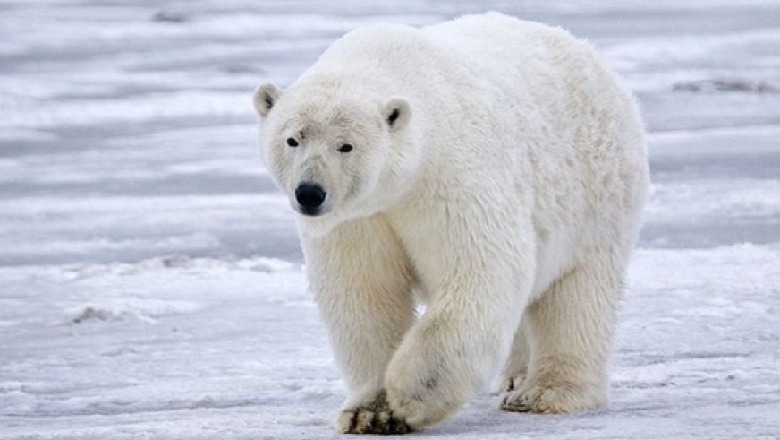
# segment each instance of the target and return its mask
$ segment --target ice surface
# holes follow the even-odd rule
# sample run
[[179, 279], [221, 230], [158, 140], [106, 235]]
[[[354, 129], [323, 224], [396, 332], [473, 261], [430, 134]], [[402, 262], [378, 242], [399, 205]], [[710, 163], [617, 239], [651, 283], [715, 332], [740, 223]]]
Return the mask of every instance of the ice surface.
[[566, 27], [597, 45], [638, 95], [648, 125], [653, 186], [641, 242], [633, 263], [613, 365], [612, 401], [607, 411], [556, 417], [509, 414], [497, 411], [498, 397], [483, 391], [455, 417], [422, 435], [469, 439], [570, 438], [780, 439], [780, 90], [780, 5], [776, 0], [539, 2], [526, 1], [352, 2], [217, 0], [182, 2], [68, 0], [6, 1], [0, 8], [0, 439], [306, 439], [338, 437], [330, 427], [345, 393], [304, 280], [291, 210], [260, 164], [250, 92], [265, 80], [288, 85], [330, 42], [349, 29], [372, 21], [420, 25], [490, 8]]
[[[3, 352], [0, 370], [0, 438], [139, 438], [335, 438], [330, 424], [344, 393], [299, 266], [270, 259], [222, 260], [170, 256], [134, 263], [15, 266], [0, 269], [5, 291], [0, 303]], [[426, 435], [480, 439], [521, 438], [774, 438], [780, 431], [780, 386], [777, 361], [780, 356], [780, 327], [776, 326], [780, 304], [780, 247], [745, 245], [690, 250], [641, 249], [631, 269], [633, 291], [626, 297], [612, 375], [612, 403], [607, 411], [558, 417], [498, 412], [498, 396], [481, 392], [457, 417], [426, 431]]]

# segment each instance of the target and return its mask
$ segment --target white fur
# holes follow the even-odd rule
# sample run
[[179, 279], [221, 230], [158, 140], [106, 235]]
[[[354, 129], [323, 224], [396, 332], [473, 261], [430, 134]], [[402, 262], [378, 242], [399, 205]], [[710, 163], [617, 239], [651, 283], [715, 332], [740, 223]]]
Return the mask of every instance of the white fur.
[[[638, 231], [649, 178], [643, 132], [635, 102], [589, 46], [564, 31], [494, 13], [471, 16], [421, 29], [399, 26], [373, 26], [352, 31], [333, 44], [307, 72], [283, 93], [269, 84], [258, 89], [254, 102], [264, 123], [263, 158], [295, 208], [295, 187], [303, 181], [319, 183], [328, 193], [320, 217], [297, 216], [309, 279], [350, 392], [337, 425], [344, 432], [404, 432], [440, 421], [452, 413], [508, 358], [506, 373], [512, 387], [502, 406], [509, 411], [562, 412], [600, 407], [606, 403], [607, 364], [626, 265]], [[415, 317], [415, 300], [425, 301], [426, 313]], [[345, 142], [355, 146], [349, 154], [337, 151]], [[284, 140], [294, 136], [301, 145], [289, 148]]]

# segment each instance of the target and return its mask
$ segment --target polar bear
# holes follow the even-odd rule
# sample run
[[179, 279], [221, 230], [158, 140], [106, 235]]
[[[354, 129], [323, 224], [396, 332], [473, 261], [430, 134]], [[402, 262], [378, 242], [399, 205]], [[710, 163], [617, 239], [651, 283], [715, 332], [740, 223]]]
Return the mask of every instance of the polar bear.
[[488, 12], [422, 28], [386, 24], [359, 28], [337, 41], [285, 92], [268, 83], [256, 89], [253, 102], [261, 121], [263, 162], [295, 210], [310, 284], [349, 393], [336, 424], [342, 433], [404, 433], [437, 423], [455, 411], [503, 366], [507, 391], [500, 408], [508, 411], [557, 413], [598, 408], [606, 404], [607, 367], [626, 266], [638, 232], [649, 179], [642, 125], [635, 101], [589, 46], [563, 30]]

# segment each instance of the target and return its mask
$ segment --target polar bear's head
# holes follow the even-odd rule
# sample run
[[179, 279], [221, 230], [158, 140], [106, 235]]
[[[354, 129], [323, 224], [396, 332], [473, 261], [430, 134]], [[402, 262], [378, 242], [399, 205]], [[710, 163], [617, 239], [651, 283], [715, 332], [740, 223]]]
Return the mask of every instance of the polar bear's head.
[[309, 230], [324, 232], [346, 220], [370, 215], [385, 209], [399, 198], [414, 180], [419, 161], [419, 149], [413, 135], [410, 106], [405, 99], [374, 99], [357, 89], [321, 82], [294, 86], [285, 92], [270, 84], [260, 86], [254, 93], [254, 106], [261, 119], [263, 132], [262, 147], [265, 164], [276, 182], [286, 194], [294, 210], [301, 214], [300, 222]]

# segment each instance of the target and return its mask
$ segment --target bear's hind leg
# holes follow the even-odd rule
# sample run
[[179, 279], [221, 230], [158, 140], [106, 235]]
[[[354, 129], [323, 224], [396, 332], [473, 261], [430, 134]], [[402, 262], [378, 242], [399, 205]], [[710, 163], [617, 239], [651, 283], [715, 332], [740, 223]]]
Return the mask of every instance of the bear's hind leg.
[[596, 409], [605, 406], [607, 398], [607, 364], [612, 345], [617, 309], [624, 278], [624, 259], [619, 257], [620, 253], [600, 252], [590, 256], [556, 282], [529, 308], [524, 316], [531, 340], [532, 356], [527, 378], [520, 388], [510, 392], [503, 401], [502, 409], [510, 411], [528, 411], [542, 413], [563, 413], [580, 410]]

